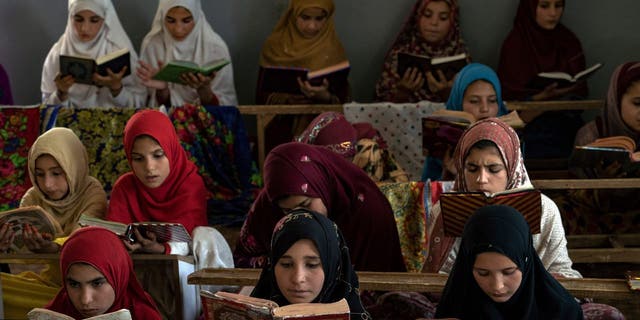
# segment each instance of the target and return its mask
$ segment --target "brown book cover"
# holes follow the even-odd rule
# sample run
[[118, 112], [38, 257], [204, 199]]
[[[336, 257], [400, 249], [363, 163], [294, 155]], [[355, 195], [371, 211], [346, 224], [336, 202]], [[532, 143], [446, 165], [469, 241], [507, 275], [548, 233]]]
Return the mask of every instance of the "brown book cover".
[[350, 65], [348, 61], [342, 61], [342, 62], [317, 70], [312, 71], [306, 68], [292, 67], [266, 66], [261, 67], [262, 70], [260, 82], [264, 91], [275, 92], [280, 92], [294, 94], [302, 94], [297, 80], [298, 78], [303, 81], [308, 80], [311, 85], [318, 86], [322, 85], [324, 79], [327, 79], [329, 83], [329, 92], [335, 92], [348, 84], [348, 77], [350, 70]]
[[11, 251], [16, 252], [26, 252], [28, 250], [24, 244], [22, 236], [23, 228], [25, 224], [30, 224], [36, 228], [43, 236], [52, 240], [63, 231], [60, 225], [54, 217], [39, 206], [27, 206], [0, 212], [0, 224], [5, 223], [11, 223], [15, 236], [14, 240], [10, 248]]
[[[612, 136], [598, 139], [593, 142], [583, 146], [576, 146], [573, 151], [569, 159], [569, 167], [573, 169], [572, 171], [581, 178], [601, 178], [624, 177], [640, 177], [640, 151], [636, 151], [637, 147], [634, 140], [626, 136]], [[616, 172], [609, 172], [605, 169], [615, 165], [619, 167]]]
[[447, 79], [452, 79], [462, 68], [468, 64], [468, 56], [464, 53], [456, 55], [444, 57], [440, 57], [432, 58], [427, 56], [402, 52], [397, 53], [397, 72], [400, 77], [402, 77], [408, 68], [417, 68], [422, 74], [425, 81], [424, 87], [427, 87], [426, 75], [430, 70], [437, 79], [437, 70], [441, 70]]
[[442, 193], [440, 197], [441, 212], [443, 219], [445, 236], [458, 237], [462, 236], [465, 224], [470, 217], [474, 214], [476, 210], [484, 206], [491, 205], [505, 205], [513, 207], [523, 215], [528, 223], [532, 234], [540, 233], [540, 222], [542, 213], [541, 194], [538, 190], [527, 188], [517, 188], [489, 195], [479, 192], [452, 192]]
[[211, 320], [231, 319], [238, 320], [269, 320], [273, 319], [278, 320], [293, 319], [304, 320], [302, 319], [315, 320], [349, 320], [349, 308], [345, 298], [335, 303], [310, 303], [292, 304], [287, 306], [279, 307], [275, 302], [265, 299], [256, 298], [238, 294], [225, 292], [212, 293], [203, 289], [200, 294], [206, 319]]

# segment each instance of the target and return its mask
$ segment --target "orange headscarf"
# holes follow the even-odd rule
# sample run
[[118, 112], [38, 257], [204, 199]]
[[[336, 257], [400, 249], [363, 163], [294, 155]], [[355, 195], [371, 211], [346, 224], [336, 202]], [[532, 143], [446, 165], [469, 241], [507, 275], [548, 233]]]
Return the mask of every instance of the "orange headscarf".
[[[335, 8], [332, 0], [291, 0], [287, 9], [266, 41], [261, 52], [260, 61], [260, 66], [275, 66], [298, 67], [306, 68], [313, 71], [347, 60], [345, 51], [336, 33], [333, 18]], [[316, 37], [309, 39], [303, 36], [296, 26], [296, 19], [306, 8], [320, 8], [326, 12], [327, 16], [326, 24]]]

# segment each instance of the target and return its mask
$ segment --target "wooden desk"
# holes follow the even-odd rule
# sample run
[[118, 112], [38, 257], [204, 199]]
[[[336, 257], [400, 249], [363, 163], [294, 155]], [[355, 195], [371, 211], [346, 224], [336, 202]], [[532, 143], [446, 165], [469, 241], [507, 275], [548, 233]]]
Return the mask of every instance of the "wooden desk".
[[505, 102], [508, 110], [527, 111], [553, 111], [576, 110], [585, 110], [602, 109], [604, 106], [604, 100], [569, 100], [567, 101], [509, 101]]
[[[165, 319], [195, 319], [198, 305], [196, 288], [184, 284], [187, 282], [181, 281], [181, 274], [183, 279], [195, 270], [194, 265], [194, 258], [190, 256], [143, 254], [132, 254], [132, 258], [136, 275], [142, 286], [152, 297], [156, 302], [161, 313]], [[46, 262], [55, 263], [59, 260], [59, 254], [0, 254], [0, 263], [13, 263], [17, 264], [40, 263]], [[188, 304], [188, 308], [183, 307]]]
[[640, 188], [640, 178], [620, 178], [618, 179], [546, 179], [532, 180], [531, 183], [535, 188], [545, 190], [564, 190], [587, 189], [613, 189]]
[[[442, 292], [447, 280], [447, 275], [428, 273], [369, 272], [357, 272], [361, 290], [400, 291], [437, 292]], [[559, 282], [572, 294], [577, 297], [607, 298], [622, 301], [631, 301], [640, 299], [640, 293], [629, 290], [625, 280], [621, 279], [606, 279], [585, 278], [581, 279], [560, 279]], [[191, 274], [188, 278], [188, 284], [211, 285], [254, 286], [258, 280], [261, 270], [257, 269], [202, 269]]]

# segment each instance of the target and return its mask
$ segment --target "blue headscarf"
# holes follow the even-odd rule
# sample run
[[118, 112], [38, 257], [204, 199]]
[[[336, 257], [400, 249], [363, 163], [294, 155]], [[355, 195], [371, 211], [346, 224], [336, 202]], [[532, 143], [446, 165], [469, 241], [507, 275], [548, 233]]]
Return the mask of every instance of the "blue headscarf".
[[494, 70], [484, 64], [476, 63], [470, 63], [461, 70], [455, 78], [453, 86], [451, 90], [449, 98], [446, 103], [446, 109], [461, 111], [463, 110], [462, 106], [464, 94], [468, 86], [472, 83], [478, 80], [484, 80], [491, 83], [496, 93], [497, 101], [499, 107], [497, 117], [508, 113], [502, 99], [502, 92], [500, 82], [497, 75]]

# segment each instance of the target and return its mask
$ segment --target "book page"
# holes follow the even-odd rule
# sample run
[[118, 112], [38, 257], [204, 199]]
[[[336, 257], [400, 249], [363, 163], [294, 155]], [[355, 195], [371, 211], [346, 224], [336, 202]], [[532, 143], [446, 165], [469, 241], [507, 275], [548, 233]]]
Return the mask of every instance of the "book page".
[[30, 224], [36, 228], [42, 235], [48, 235], [52, 240], [63, 230], [54, 217], [49, 214], [42, 208], [38, 206], [29, 206], [0, 212], [0, 223], [11, 223], [15, 236], [14, 241], [10, 248], [14, 252], [28, 252], [28, 250], [24, 244], [22, 236], [23, 228], [24, 224]]
[[32, 320], [75, 320], [74, 318], [61, 313], [46, 309], [42, 308], [35, 308], [27, 313], [27, 319]]
[[460, 54], [452, 56], [442, 57], [432, 58], [431, 60], [431, 64], [434, 65], [446, 63], [459, 60], [463, 60], [467, 58], [467, 56], [464, 52]]
[[104, 228], [109, 230], [119, 236], [125, 236], [128, 228], [128, 225], [122, 223], [100, 219], [100, 218], [93, 217], [83, 214], [82, 214], [78, 221], [78, 224], [84, 227], [89, 226], [95, 226]]
[[343, 61], [339, 63], [331, 66], [330, 66], [317, 70], [310, 72], [308, 72], [307, 79], [311, 79], [325, 75], [341, 70], [343, 70], [350, 67], [349, 61]]
[[598, 63], [578, 73], [573, 77], [576, 79], [580, 79], [594, 72], [599, 69], [603, 65], [600, 63]]
[[129, 52], [128, 48], [123, 48], [121, 49], [120, 49], [110, 53], [97, 58], [95, 63], [99, 65], [111, 60], [112, 60]]
[[122, 309], [109, 313], [104, 314], [88, 318], [85, 319], [87, 320], [132, 320], [132, 316], [129, 310], [127, 309]]
[[[346, 315], [348, 320], [349, 312], [349, 308], [348, 304], [344, 298], [334, 303], [301, 303], [293, 304], [277, 308], [273, 310], [274, 319], [312, 319], [317, 316], [326, 315]], [[334, 319], [342, 319], [341, 317], [337, 317]]]

